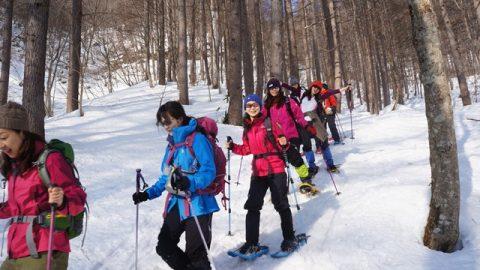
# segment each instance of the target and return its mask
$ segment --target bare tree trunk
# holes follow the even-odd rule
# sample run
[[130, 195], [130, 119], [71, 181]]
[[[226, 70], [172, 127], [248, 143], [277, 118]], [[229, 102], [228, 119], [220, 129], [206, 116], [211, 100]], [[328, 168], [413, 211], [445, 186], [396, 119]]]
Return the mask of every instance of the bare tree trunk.
[[314, 29], [310, 31], [313, 35], [312, 41], [313, 55], [313, 62], [315, 69], [315, 80], [320, 80], [322, 79], [321, 68], [321, 55], [319, 51], [320, 47], [320, 43], [322, 39], [320, 37], [321, 30], [319, 21], [317, 20], [318, 16], [318, 13], [321, 7], [320, 3], [318, 2], [321, 0], [313, 0], [313, 5], [311, 9], [310, 10], [310, 14], [311, 22], [314, 23]]
[[409, 0], [409, 6], [411, 15], [414, 43], [421, 68], [421, 79], [425, 89], [426, 112], [429, 132], [430, 159], [432, 180], [431, 185], [432, 194], [430, 204], [430, 210], [424, 236], [424, 245], [432, 249], [447, 252], [453, 252], [459, 236], [459, 215], [460, 201], [459, 178], [456, 140], [451, 103], [451, 99], [440, 46], [437, 21], [430, 0]]
[[254, 85], [253, 66], [252, 47], [250, 30], [248, 24], [248, 13], [246, 5], [245, 0], [239, 0], [241, 5], [241, 29], [242, 37], [241, 41], [242, 45], [242, 64], [244, 81], [245, 93], [250, 94], [254, 92]]
[[311, 49], [309, 45], [310, 44], [309, 39], [310, 34], [309, 36], [307, 29], [307, 12], [305, 4], [305, 0], [301, 0], [301, 9], [303, 10], [302, 15], [303, 26], [302, 29], [302, 38], [304, 50], [305, 60], [305, 65], [306, 75], [307, 85], [309, 85], [312, 81], [312, 70], [313, 66], [311, 64], [311, 60], [312, 58], [311, 53]]
[[287, 27], [288, 31], [288, 38], [290, 46], [289, 47], [289, 72], [290, 76], [292, 76], [300, 80], [299, 75], [298, 61], [297, 52], [297, 46], [295, 36], [295, 27], [292, 8], [292, 1], [290, 0], [285, 0], [286, 18]]
[[29, 120], [31, 131], [44, 137], [45, 136], [44, 121], [45, 116], [44, 97], [45, 64], [46, 60], [46, 41], [48, 26], [48, 15], [50, 0], [33, 0], [28, 3], [28, 16], [25, 36], [26, 40], [25, 55], [24, 84], [22, 102], [29, 113]]
[[333, 9], [334, 8], [330, 9], [330, 5], [334, 5], [333, 4], [332, 0], [322, 0], [322, 7], [325, 20], [324, 22], [326, 34], [326, 38], [328, 61], [326, 67], [326, 80], [329, 85], [334, 85], [335, 81], [335, 69], [334, 71], [335, 63], [335, 50], [334, 29], [332, 23], [334, 23], [334, 16]]
[[283, 47], [282, 40], [282, 0], [271, 0], [272, 10], [271, 23], [272, 21], [271, 38], [271, 55], [270, 60], [271, 58], [270, 69], [270, 77], [275, 77], [281, 80], [282, 76], [282, 66], [283, 62], [282, 45]]
[[45, 92], [45, 105], [46, 115], [49, 117], [53, 116], [53, 107], [54, 95], [52, 99], [52, 91], [56, 77], [62, 54], [65, 49], [68, 42], [68, 36], [64, 36], [62, 32], [57, 36], [55, 35], [49, 39], [47, 38], [51, 44], [48, 48], [47, 57], [49, 61], [47, 65], [47, 80]]
[[457, 76], [458, 81], [460, 90], [460, 95], [464, 106], [471, 104], [470, 94], [469, 92], [464, 69], [462, 61], [462, 57], [459, 46], [460, 46], [456, 39], [455, 35], [453, 31], [452, 24], [450, 20], [450, 17], [447, 11], [447, 7], [444, 0], [440, 0], [439, 2], [441, 6], [442, 16], [445, 22], [446, 30], [448, 37], [451, 49], [452, 59]]
[[263, 93], [263, 87], [265, 79], [265, 71], [264, 54], [263, 47], [262, 26], [260, 14], [260, 0], [250, 0], [254, 2], [254, 6], [255, 30], [255, 44], [256, 42], [255, 50], [256, 72], [257, 82], [256, 80], [255, 93], [261, 97]]
[[220, 54], [221, 46], [221, 32], [219, 28], [219, 11], [218, 0], [211, 0], [210, 4], [212, 21], [211, 36], [213, 47], [212, 56], [213, 54], [212, 69], [212, 88], [218, 88], [221, 94], [220, 83], [220, 64], [221, 52]]
[[148, 80], [150, 88], [154, 88], [154, 84], [151, 69], [151, 56], [150, 43], [151, 37], [150, 32], [151, 34], [150, 27], [152, 4], [151, 0], [146, 0], [146, 8], [145, 12], [146, 16], [145, 26], [144, 24], [145, 29], [144, 38], [146, 54], [146, 67], [145, 71], [146, 79]]
[[190, 84], [193, 85], [197, 85], [196, 68], [196, 18], [195, 13], [196, 15], [195, 9], [196, 5], [195, 0], [192, 0], [188, 2], [192, 5], [191, 14], [191, 18], [188, 19], [191, 21], [190, 34], [190, 59], [191, 59], [189, 79], [190, 79]]
[[66, 112], [68, 113], [77, 110], [79, 107], [79, 84], [81, 69], [81, 62], [80, 58], [81, 48], [81, 34], [82, 12], [82, 0], [72, 1], [72, 18], [70, 43], [69, 56], [70, 61], [69, 66], [68, 84], [67, 99]]
[[6, 103], [8, 99], [9, 74], [10, 70], [11, 52], [12, 29], [13, 7], [13, 0], [6, 0], [4, 4], [3, 10], [0, 10], [0, 14], [2, 14], [4, 18], [3, 27], [0, 29], [1, 33], [1, 38], [3, 41], [2, 47], [0, 47], [1, 51], [0, 59], [2, 64], [1, 63], [0, 78], [0, 105]]
[[[339, 37], [339, 27], [337, 24], [337, 11], [338, 7], [335, 5], [333, 0], [329, 0], [328, 5], [331, 17], [331, 25], [333, 33], [333, 46], [334, 50], [333, 53], [334, 65], [333, 69], [334, 81], [334, 89], [339, 89], [342, 85], [341, 62], [340, 46]], [[336, 95], [338, 100], [337, 105], [337, 112], [341, 113], [341, 95]]]
[[228, 52], [227, 55], [228, 59], [227, 64], [227, 86], [229, 98], [228, 117], [228, 123], [235, 125], [242, 125], [242, 92], [241, 69], [241, 40], [241, 27], [240, 23], [241, 5], [240, 1], [236, 0], [227, 0], [229, 13], [227, 17], [228, 32], [227, 39]]
[[158, 46], [157, 51], [158, 49], [158, 60], [157, 58], [158, 66], [158, 81], [159, 85], [166, 85], [166, 74], [165, 65], [166, 67], [165, 58], [165, 0], [157, 0], [156, 5], [157, 3], [157, 26]]
[[187, 37], [186, 4], [186, 0], [178, 0], [178, 17], [178, 58], [177, 81], [179, 92], [179, 102], [184, 105], [189, 105], [188, 80], [187, 57]]
[[208, 59], [208, 44], [207, 35], [208, 29], [207, 25], [206, 12], [205, 1], [201, 1], [201, 32], [202, 38], [201, 42], [202, 44], [201, 53], [203, 61], [206, 76], [207, 84], [207, 85], [211, 85], [212, 84], [210, 74]]

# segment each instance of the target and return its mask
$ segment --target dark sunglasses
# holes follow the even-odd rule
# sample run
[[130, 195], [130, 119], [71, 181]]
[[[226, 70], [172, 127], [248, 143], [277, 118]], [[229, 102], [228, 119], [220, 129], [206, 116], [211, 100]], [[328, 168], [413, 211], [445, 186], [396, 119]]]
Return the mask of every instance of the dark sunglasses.
[[250, 108], [254, 107], [252, 108], [258, 107], [260, 106], [256, 103], [250, 103], [248, 104], [247, 102], [246, 107], [246, 108]]

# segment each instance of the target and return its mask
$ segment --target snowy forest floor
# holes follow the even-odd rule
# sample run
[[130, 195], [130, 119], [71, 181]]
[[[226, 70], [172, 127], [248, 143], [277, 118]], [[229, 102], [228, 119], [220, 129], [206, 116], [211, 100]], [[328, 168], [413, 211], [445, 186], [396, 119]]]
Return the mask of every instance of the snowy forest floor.
[[[217, 269], [396, 269], [480, 269], [480, 122], [467, 120], [467, 116], [480, 118], [480, 103], [467, 107], [455, 106], [455, 118], [461, 185], [461, 202], [460, 225], [463, 250], [450, 254], [432, 251], [423, 246], [422, 237], [429, 209], [430, 191], [430, 176], [428, 138], [424, 99], [412, 99], [395, 111], [388, 107], [378, 116], [371, 116], [361, 105], [353, 111], [354, 139], [350, 139], [350, 121], [348, 109], [339, 117], [347, 136], [345, 145], [331, 146], [335, 162], [342, 165], [339, 174], [332, 175], [341, 194], [337, 197], [321, 156], [317, 155], [317, 163], [322, 169], [313, 181], [322, 190], [318, 196], [309, 198], [299, 194], [300, 211], [295, 210], [293, 196], [289, 196], [296, 231], [311, 235], [307, 245], [291, 256], [283, 259], [273, 259], [266, 255], [251, 263], [226, 256], [226, 250], [237, 247], [244, 242], [244, 226], [246, 211], [242, 208], [248, 194], [251, 157], [245, 157], [239, 174], [241, 157], [233, 155], [231, 166], [233, 183], [239, 178], [240, 185], [232, 185], [232, 236], [228, 237], [228, 213], [224, 209], [213, 215], [213, 237], [211, 250]], [[47, 139], [58, 138], [73, 144], [76, 152], [76, 163], [87, 191], [91, 212], [89, 217], [87, 238], [84, 248], [80, 250], [80, 239], [73, 240], [69, 269], [134, 269], [134, 249], [135, 209], [130, 196], [135, 190], [135, 168], [141, 168], [147, 182], [152, 185], [159, 175], [159, 168], [166, 145], [166, 132], [155, 125], [155, 117], [162, 94], [165, 90], [164, 101], [178, 99], [177, 85], [159, 86], [153, 89], [144, 83], [94, 100], [85, 106], [85, 116], [80, 118], [76, 113], [57, 116], [46, 120]], [[163, 221], [162, 215], [165, 197], [140, 204], [139, 269], [170, 269], [155, 252], [157, 237]], [[187, 113], [194, 116], [206, 115], [220, 121], [228, 107], [223, 96], [212, 89], [212, 102], [208, 101], [208, 90], [205, 85], [190, 88], [191, 106], [186, 106]], [[282, 240], [279, 217], [270, 201], [268, 192], [261, 216], [260, 241], [274, 251], [278, 249]], [[239, 143], [243, 128], [219, 124], [219, 140], [222, 147], [227, 136], [232, 136]], [[180, 246], [185, 247], [182, 239]]]

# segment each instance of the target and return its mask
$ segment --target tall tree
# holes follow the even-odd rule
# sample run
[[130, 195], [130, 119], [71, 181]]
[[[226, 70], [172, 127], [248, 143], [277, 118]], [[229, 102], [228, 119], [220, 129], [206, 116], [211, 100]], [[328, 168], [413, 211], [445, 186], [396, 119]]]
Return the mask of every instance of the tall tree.
[[146, 0], [146, 3], [144, 4], [145, 8], [145, 12], [144, 33], [145, 52], [146, 54], [146, 65], [145, 74], [146, 80], [148, 80], [150, 88], [154, 87], [154, 81], [151, 70], [151, 49], [150, 45], [151, 41], [151, 22], [152, 4], [152, 0]]
[[442, 16], [444, 20], [447, 34], [449, 42], [452, 55], [452, 60], [453, 64], [457, 77], [459, 85], [460, 91], [460, 95], [464, 106], [471, 104], [470, 94], [468, 88], [464, 67], [464, 63], [462, 63], [462, 56], [461, 52], [460, 45], [457, 41], [457, 37], [455, 35], [449, 13], [448, 12], [445, 0], [440, 0], [439, 2], [441, 6]]
[[271, 32], [271, 49], [270, 76], [280, 79], [282, 78], [283, 52], [282, 54], [282, 34], [281, 36], [282, 30], [282, 0], [271, 0], [272, 10], [271, 23], [272, 21]]
[[165, 51], [165, 0], [156, 0], [156, 15], [157, 40], [158, 40], [157, 45], [158, 56], [157, 60], [158, 64], [158, 81], [159, 85], [166, 85], [166, 74]]
[[205, 4], [206, 4], [205, 1], [201, 1], [201, 22], [202, 20], [201, 27], [201, 56], [204, 67], [204, 68], [206, 75], [207, 85], [211, 85], [212, 84], [210, 75], [210, 71], [208, 59], [208, 43], [207, 34], [208, 30], [207, 23], [207, 18], [206, 14], [207, 12]]
[[459, 178], [456, 140], [451, 103], [449, 84], [445, 73], [443, 57], [440, 48], [439, 32], [436, 17], [430, 0], [409, 0], [409, 7], [411, 16], [413, 35], [413, 40], [420, 66], [421, 78], [425, 91], [426, 114], [428, 123], [430, 154], [431, 174], [432, 179], [431, 186], [431, 193], [430, 210], [423, 240], [425, 245], [429, 248], [446, 252], [453, 252], [459, 236], [459, 215], [460, 201]]
[[178, 11], [177, 9], [178, 17], [178, 59], [177, 76], [177, 80], [179, 91], [179, 102], [184, 105], [189, 105], [188, 80], [187, 54], [187, 32], [186, 9], [186, 0], [178, 0]]
[[236, 0], [227, 0], [227, 7], [229, 11], [227, 18], [227, 25], [228, 29], [227, 40], [227, 46], [228, 50], [227, 53], [227, 86], [229, 99], [228, 116], [228, 123], [235, 125], [242, 125], [242, 91], [241, 68], [241, 27], [240, 23], [241, 5], [240, 1]]
[[196, 0], [192, 0], [188, 2], [191, 4], [190, 29], [190, 40], [189, 44], [190, 52], [190, 70], [189, 74], [190, 84], [194, 85], [197, 83], [196, 70], [196, 11], [195, 13], [196, 5]]
[[212, 25], [211, 30], [211, 38], [213, 46], [213, 50], [212, 55], [213, 55], [212, 68], [212, 88], [219, 88], [219, 93], [221, 93], [220, 84], [220, 64], [221, 52], [220, 54], [221, 46], [221, 39], [222, 37], [220, 28], [219, 17], [219, 5], [218, 0], [211, 0], [210, 4]]
[[45, 114], [44, 99], [45, 66], [46, 60], [46, 41], [48, 26], [48, 15], [50, 0], [33, 0], [28, 2], [28, 14], [25, 37], [26, 38], [25, 57], [24, 80], [22, 103], [29, 113], [29, 117], [30, 127], [32, 131], [42, 136], [45, 134], [44, 123]]
[[69, 62], [68, 88], [67, 93], [67, 98], [66, 113], [71, 112], [77, 110], [79, 107], [79, 83], [81, 71], [81, 62], [80, 58], [81, 48], [81, 32], [82, 10], [82, 0], [72, 0], [72, 11], [71, 16], [72, 16], [70, 32]]
[[262, 96], [264, 83], [265, 71], [264, 54], [263, 47], [262, 26], [260, 14], [260, 0], [250, 0], [253, 4], [254, 17], [255, 21], [255, 53], [256, 79], [257, 79], [255, 87], [255, 93], [260, 96]]
[[285, 6], [288, 34], [289, 48], [289, 75], [299, 79], [298, 57], [297, 54], [297, 44], [295, 36], [295, 25], [293, 16], [292, 1], [290, 0], [285, 0]]
[[12, 29], [13, 7], [13, 0], [7, 0], [0, 4], [0, 14], [2, 14], [4, 19], [3, 23], [3, 27], [0, 29], [1, 33], [1, 38], [3, 41], [2, 47], [0, 47], [1, 51], [0, 58], [1, 62], [0, 79], [0, 104], [3, 104], [7, 102], [8, 96], [9, 75], [10, 69], [11, 51]]
[[248, 18], [249, 18], [246, 4], [246, 0], [239, 0], [241, 5], [241, 17], [240, 15], [241, 22], [241, 26], [242, 40], [241, 38], [242, 46], [242, 64], [244, 81], [244, 85], [246, 94], [250, 94], [253, 93], [254, 89], [253, 63], [251, 38], [250, 29], [248, 23]]

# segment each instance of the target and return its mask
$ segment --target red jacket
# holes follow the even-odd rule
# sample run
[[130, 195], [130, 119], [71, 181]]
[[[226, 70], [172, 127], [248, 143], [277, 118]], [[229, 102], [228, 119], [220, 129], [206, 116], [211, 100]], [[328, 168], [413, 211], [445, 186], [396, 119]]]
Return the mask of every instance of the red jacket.
[[[0, 218], [4, 219], [16, 216], [34, 216], [50, 210], [50, 206], [48, 203], [48, 192], [40, 177], [36, 166], [33, 166], [21, 175], [14, 175], [12, 172], [8, 173], [8, 201], [0, 205]], [[59, 214], [70, 214], [75, 215], [83, 211], [86, 200], [86, 194], [81, 187], [77, 185], [70, 166], [62, 155], [57, 152], [52, 152], [48, 157], [46, 161], [46, 165], [51, 178], [51, 182], [57, 186], [62, 188], [64, 192], [64, 203], [56, 213]], [[14, 223], [9, 227], [8, 236], [8, 251], [9, 257], [15, 259], [23, 257], [30, 256], [26, 241], [26, 234], [28, 223]], [[35, 223], [33, 227], [33, 236], [38, 252], [47, 252], [48, 248], [49, 228], [45, 228]], [[53, 241], [53, 250], [64, 252], [70, 252], [69, 240], [66, 232], [60, 231], [55, 231]], [[42, 152], [45, 146], [43, 142], [37, 141], [35, 147], [38, 154]]]
[[[267, 136], [267, 130], [264, 124], [265, 116], [261, 116], [251, 121], [250, 119], [246, 119], [246, 125], [251, 126], [250, 128], [243, 137], [243, 145], [234, 144], [232, 151], [236, 154], [241, 155], [246, 155], [253, 154], [254, 156], [252, 163], [252, 171], [254, 176], [266, 176], [272, 174], [285, 173], [285, 164], [281, 155], [281, 147], [276, 140], [282, 134], [281, 130], [272, 123], [272, 129], [276, 145], [275, 147]], [[266, 154], [270, 154], [262, 157], [257, 155]]]
[[[335, 96], [333, 95], [332, 95], [325, 99], [324, 109], [326, 109], [330, 107], [335, 108], [337, 105], [337, 100]], [[321, 92], [321, 94], [325, 94], [329, 91], [325, 89], [322, 89]]]

